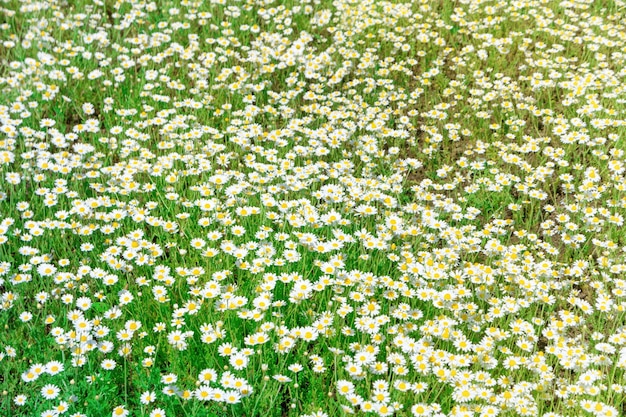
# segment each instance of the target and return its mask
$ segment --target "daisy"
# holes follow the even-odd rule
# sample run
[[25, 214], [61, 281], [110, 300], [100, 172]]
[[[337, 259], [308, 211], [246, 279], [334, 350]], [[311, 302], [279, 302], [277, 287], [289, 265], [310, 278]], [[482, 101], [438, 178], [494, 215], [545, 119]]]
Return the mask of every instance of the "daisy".
[[29, 322], [32, 318], [33, 317], [32, 313], [28, 312], [22, 312], [19, 317], [20, 321], [25, 322], [23, 323]]
[[236, 404], [240, 402], [241, 400], [241, 395], [238, 391], [234, 391], [230, 390], [225, 392], [224, 401], [225, 402], [229, 404]]
[[67, 402], [63, 401], [62, 401], [55, 407], [55, 411], [56, 411], [58, 415], [63, 414], [67, 411], [69, 406]]
[[15, 396], [13, 400], [14, 402], [17, 406], [24, 406], [27, 400], [27, 396], [23, 394], [18, 394], [20, 395]]
[[156, 397], [156, 394], [152, 391], [146, 391], [141, 394], [140, 398], [140, 402], [145, 405], [149, 404], [155, 401]]
[[218, 349], [220, 356], [229, 356], [237, 352], [238, 350], [239, 349], [233, 347], [232, 344], [228, 343], [223, 343], [225, 344], [220, 345]]
[[297, 373], [301, 372], [304, 368], [301, 364], [297, 363], [295, 363], [290, 365], [289, 364], [288, 369], [292, 372]]
[[45, 277], [53, 275], [57, 270], [55, 266], [51, 264], [47, 263], [42, 263], [37, 267], [37, 271], [40, 275]]
[[61, 362], [55, 361], [51, 361], [46, 364], [46, 372], [50, 375], [55, 375], [61, 372], [63, 372], [64, 368], [64, 366]]
[[217, 379], [217, 372], [213, 369], [206, 369], [199, 373], [198, 380], [199, 382], [205, 384], [216, 381]]
[[194, 248], [197, 249], [201, 249], [205, 247], [206, 245], [206, 241], [200, 238], [195, 238], [190, 241], [190, 245]]
[[411, 412], [414, 417], [423, 417], [430, 416], [432, 412], [432, 408], [427, 404], [421, 403], [417, 403], [419, 404], [414, 404], [411, 408]]
[[50, 384], [46, 384], [41, 390], [41, 396], [48, 400], [52, 400], [58, 397], [60, 390], [56, 385]]
[[338, 380], [336, 384], [337, 391], [342, 395], [345, 396], [350, 394], [354, 394], [355, 387], [353, 383], [349, 381], [345, 380]]
[[248, 364], [249, 360], [248, 356], [247, 356], [242, 352], [238, 352], [236, 353], [231, 355], [229, 359], [229, 361], [231, 365], [236, 370], [240, 370], [246, 368]]
[[129, 410], [126, 409], [125, 406], [121, 405], [116, 407], [115, 407], [112, 412], [112, 417], [127, 417], [129, 414]]
[[166, 414], [164, 410], [160, 408], [155, 408], [157, 409], [152, 410], [149, 415], [151, 417], [166, 417]]
[[225, 401], [225, 392], [224, 390], [215, 388], [216, 389], [211, 388], [211, 399], [214, 401], [221, 402]]
[[161, 383], [166, 384], [174, 384], [177, 382], [178, 378], [175, 374], [170, 373], [170, 374], [163, 375], [161, 378]]
[[277, 374], [272, 377], [279, 382], [283, 383], [287, 383], [292, 381], [291, 378], [288, 377], [283, 375]]

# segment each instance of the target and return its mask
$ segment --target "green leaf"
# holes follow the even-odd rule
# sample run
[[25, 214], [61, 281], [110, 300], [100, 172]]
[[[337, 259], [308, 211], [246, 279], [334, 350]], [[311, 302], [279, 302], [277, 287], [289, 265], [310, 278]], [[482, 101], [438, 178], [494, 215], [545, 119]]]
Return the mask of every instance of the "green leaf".
[[94, 310], [98, 313], [104, 313], [108, 308], [108, 307], [105, 303], [99, 302], [97, 302], [92, 305], [92, 306]]

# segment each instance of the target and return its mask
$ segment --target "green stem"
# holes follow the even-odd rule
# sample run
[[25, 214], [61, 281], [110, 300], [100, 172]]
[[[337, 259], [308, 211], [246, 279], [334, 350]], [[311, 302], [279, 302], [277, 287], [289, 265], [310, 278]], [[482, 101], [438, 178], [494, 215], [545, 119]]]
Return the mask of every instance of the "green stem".
[[124, 359], [124, 387], [125, 399], [125, 403], [128, 404], [128, 387], [127, 368], [127, 361], [125, 356]]

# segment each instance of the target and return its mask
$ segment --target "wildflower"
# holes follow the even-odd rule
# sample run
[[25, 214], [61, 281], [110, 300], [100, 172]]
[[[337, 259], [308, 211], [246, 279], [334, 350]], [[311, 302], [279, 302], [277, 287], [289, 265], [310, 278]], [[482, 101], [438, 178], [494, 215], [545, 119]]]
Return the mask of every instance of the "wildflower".
[[195, 398], [201, 401], [209, 401], [212, 399], [213, 395], [213, 393], [212, 395], [214, 389], [206, 385], [202, 385], [194, 391], [194, 394]]
[[51, 264], [47, 263], [40, 263], [42, 264], [38, 265], [37, 270], [38, 274], [45, 277], [53, 275], [57, 270], [55, 266]]
[[93, 250], [94, 249], [94, 245], [90, 243], [84, 243], [80, 245], [80, 250], [84, 252], [89, 252]]
[[51, 361], [46, 364], [46, 372], [50, 375], [55, 375], [61, 372], [63, 372], [64, 368], [63, 364], [57, 361]]
[[29, 312], [22, 312], [19, 317], [20, 321], [25, 322], [23, 323], [29, 322], [32, 318], [33, 317], [31, 313]]
[[230, 364], [232, 365], [235, 370], [240, 370], [246, 368], [248, 364], [249, 360], [248, 356], [247, 356], [241, 352], [237, 352], [237, 353], [232, 354], [229, 359]]
[[221, 389], [216, 388], [212, 388], [214, 389], [211, 389], [211, 400], [218, 402], [224, 402], [225, 398], [225, 391]]
[[154, 392], [150, 391], [146, 391], [141, 394], [140, 398], [140, 402], [145, 405], [154, 402], [156, 398], [156, 394]]
[[160, 408], [156, 408], [151, 411], [149, 415], [151, 417], [166, 417], [166, 414], [164, 410]]
[[166, 384], [175, 384], [179, 378], [174, 374], [171, 373], [169, 374], [162, 375], [161, 379], [161, 383]]
[[41, 394], [45, 399], [50, 400], [54, 399], [59, 395], [60, 391], [60, 390], [56, 385], [50, 384], [46, 384], [41, 390]]
[[117, 365], [115, 361], [111, 359], [104, 359], [101, 363], [101, 367], [105, 370], [111, 370], [115, 369], [116, 365]]
[[304, 369], [302, 365], [297, 363], [296, 363], [289, 365], [288, 368], [291, 371], [295, 373], [299, 373], [300, 372]]
[[217, 372], [213, 369], [205, 369], [199, 374], [198, 379], [201, 383], [208, 383], [216, 381], [217, 377]]
[[411, 408], [411, 412], [414, 417], [430, 416], [432, 412], [432, 410], [430, 406], [426, 404], [420, 403], [416, 404], [414, 404]]
[[235, 404], [239, 403], [241, 399], [241, 395], [239, 392], [230, 390], [226, 392], [225, 391], [224, 400], [227, 404]]
[[218, 349], [218, 351], [221, 356], [229, 356], [237, 352], [237, 349], [232, 346], [232, 344], [228, 343], [223, 343]]
[[63, 414], [67, 411], [69, 406], [67, 402], [63, 401], [62, 401], [55, 407], [55, 411], [59, 414]]
[[336, 384], [337, 390], [340, 394], [345, 396], [354, 393], [355, 388], [354, 384], [349, 381], [343, 380], [338, 380]]
[[200, 238], [195, 238], [190, 241], [191, 248], [192, 247], [196, 249], [201, 249], [205, 247], [207, 242]]

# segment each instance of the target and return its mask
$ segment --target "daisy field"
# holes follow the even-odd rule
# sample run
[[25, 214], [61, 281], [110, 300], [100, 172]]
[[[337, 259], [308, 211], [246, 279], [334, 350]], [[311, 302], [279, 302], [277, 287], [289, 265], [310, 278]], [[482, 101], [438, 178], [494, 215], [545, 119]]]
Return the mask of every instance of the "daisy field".
[[626, 1], [617, 0], [0, 0], [0, 417], [334, 417], [357, 416], [434, 417], [616, 417], [626, 415], [626, 83]]

